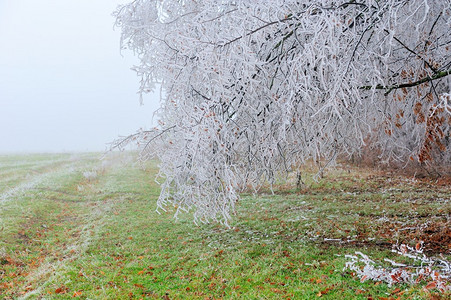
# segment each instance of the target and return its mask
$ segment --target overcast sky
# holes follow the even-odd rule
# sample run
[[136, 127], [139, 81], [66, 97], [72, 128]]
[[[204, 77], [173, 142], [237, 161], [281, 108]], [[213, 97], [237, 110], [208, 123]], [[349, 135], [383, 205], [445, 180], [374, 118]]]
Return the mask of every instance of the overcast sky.
[[151, 128], [153, 113], [158, 106], [159, 98], [157, 94], [146, 96], [144, 105], [140, 106], [137, 92], [140, 80], [130, 68], [138, 61], [129, 53], [123, 53], [123, 58], [119, 50], [120, 28], [113, 29], [114, 18], [110, 15], [119, 4], [131, 2], [127, 0], [0, 0], [0, 152], [51, 152], [74, 151], [104, 151], [106, 144], [118, 136], [134, 133], [138, 128]]

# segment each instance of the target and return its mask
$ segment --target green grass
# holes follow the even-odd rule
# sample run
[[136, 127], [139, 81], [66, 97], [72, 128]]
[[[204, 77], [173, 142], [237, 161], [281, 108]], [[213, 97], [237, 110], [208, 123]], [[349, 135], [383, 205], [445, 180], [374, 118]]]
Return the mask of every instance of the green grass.
[[[424, 285], [402, 285], [390, 287], [383, 283], [361, 282], [348, 271], [342, 271], [346, 261], [344, 255], [361, 251], [378, 260], [396, 257], [390, 251], [391, 244], [397, 241], [413, 244], [424, 239], [430, 255], [444, 254], [449, 258], [450, 199], [451, 191], [449, 186], [426, 181], [417, 181], [364, 169], [341, 167], [326, 173], [326, 177], [318, 182], [312, 181], [314, 170], [304, 169], [305, 186], [299, 193], [290, 185], [283, 186], [273, 194], [262, 192], [259, 196], [243, 195], [229, 229], [217, 224], [196, 227], [188, 214], [175, 221], [171, 209], [160, 215], [155, 212], [159, 189], [153, 180], [157, 165], [151, 161], [144, 169], [130, 163], [127, 153], [100, 162], [100, 154], [62, 155], [1, 156], [0, 162], [0, 299], [32, 298], [135, 299], [145, 298], [186, 299], [289, 299], [357, 299], [380, 298], [423, 299], [438, 296], [439, 292], [423, 290]], [[98, 177], [90, 181], [83, 176], [83, 172], [97, 169]]]

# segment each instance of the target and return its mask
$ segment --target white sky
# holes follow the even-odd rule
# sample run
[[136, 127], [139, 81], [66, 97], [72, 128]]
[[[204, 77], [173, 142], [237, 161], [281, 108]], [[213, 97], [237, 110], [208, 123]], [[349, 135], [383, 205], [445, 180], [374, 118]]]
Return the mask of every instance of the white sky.
[[137, 92], [140, 80], [130, 68], [138, 61], [129, 53], [124, 53], [122, 58], [119, 50], [120, 28], [113, 29], [114, 18], [110, 15], [119, 5], [132, 0], [0, 0], [0, 152], [51, 152], [74, 151], [104, 151], [106, 144], [120, 135], [128, 135], [140, 128], [149, 128], [152, 124], [153, 111], [157, 110], [159, 99], [157, 94], [146, 96], [144, 105], [140, 106]]

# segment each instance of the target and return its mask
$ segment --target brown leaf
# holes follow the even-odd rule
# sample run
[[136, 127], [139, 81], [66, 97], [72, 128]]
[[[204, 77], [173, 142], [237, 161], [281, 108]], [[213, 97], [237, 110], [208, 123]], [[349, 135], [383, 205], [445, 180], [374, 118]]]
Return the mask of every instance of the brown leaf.
[[325, 290], [321, 291], [320, 291], [318, 295], [320, 294], [323, 295], [327, 294], [331, 289], [332, 288], [326, 288]]
[[68, 292], [68, 288], [67, 287], [63, 285], [63, 286], [60, 287], [55, 290], [55, 293], [58, 294], [64, 294]]
[[434, 270], [433, 275], [432, 277], [437, 280], [441, 279], [440, 278], [440, 274], [436, 271], [435, 272]]
[[391, 278], [394, 280], [392, 281], [399, 282], [399, 279], [396, 273], [395, 275], [391, 275]]
[[80, 297], [82, 295], [82, 291], [75, 291], [73, 295], [71, 296], [74, 297]]
[[421, 248], [421, 242], [417, 243], [415, 249], [416, 247], [416, 249], [418, 252]]
[[434, 281], [430, 282], [425, 286], [425, 289], [434, 289], [437, 285], [438, 284]]
[[398, 293], [402, 290], [400, 288], [396, 288], [396, 289], [392, 291], [390, 295], [393, 295]]

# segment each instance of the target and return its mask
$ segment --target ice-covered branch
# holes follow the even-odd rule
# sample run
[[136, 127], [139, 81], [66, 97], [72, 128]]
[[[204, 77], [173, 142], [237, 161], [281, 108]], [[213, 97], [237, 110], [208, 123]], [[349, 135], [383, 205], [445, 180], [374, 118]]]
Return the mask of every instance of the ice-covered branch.
[[141, 78], [140, 94], [153, 90], [155, 83], [161, 83], [163, 95], [160, 111], [161, 126], [156, 131], [140, 133], [115, 143], [118, 148], [133, 140], [144, 149], [142, 159], [148, 159], [151, 153], [161, 160], [160, 172], [164, 180], [159, 206], [174, 205], [181, 211], [192, 210], [197, 221], [219, 220], [226, 223], [242, 188], [257, 189], [263, 183], [273, 183], [276, 178], [294, 170], [310, 158], [329, 161], [341, 154], [349, 155], [357, 153], [365, 146], [377, 150], [382, 161], [416, 161], [449, 164], [451, 156], [449, 101], [443, 96], [450, 93], [451, 33], [451, 5], [450, 1], [414, 0], [310, 1], [304, 0], [244, 1], [216, 1], [136, 0], [116, 11], [117, 25], [122, 29], [122, 47], [134, 50], [141, 62], [135, 69]]
[[445, 77], [449, 75], [451, 75], [451, 70], [448, 70], [444, 71], [437, 72], [432, 76], [426, 76], [414, 82], [405, 83], [388, 86], [379, 85], [373, 86], [369, 86], [369, 85], [360, 87], [363, 89], [369, 90], [372, 89], [382, 89], [387, 91], [383, 94], [386, 96], [391, 92], [394, 90], [398, 89], [414, 87], [419, 85], [425, 83]]

